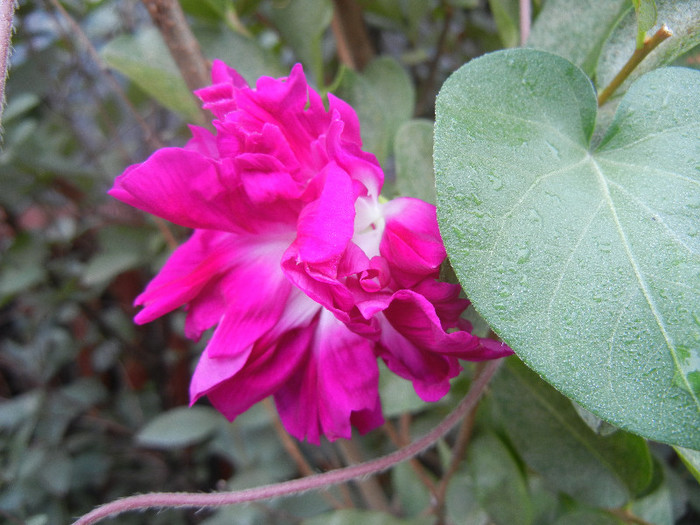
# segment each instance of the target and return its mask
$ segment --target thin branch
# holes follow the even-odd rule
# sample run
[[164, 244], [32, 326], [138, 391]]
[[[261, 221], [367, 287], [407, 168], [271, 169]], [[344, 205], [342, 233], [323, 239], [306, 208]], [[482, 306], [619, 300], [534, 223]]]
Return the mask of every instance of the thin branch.
[[520, 46], [524, 46], [528, 39], [530, 31], [531, 25], [531, 0], [519, 0], [519, 17], [520, 39]]
[[147, 143], [151, 149], [156, 149], [163, 146], [154, 130], [147, 124], [130, 101], [117, 81], [81, 27], [69, 13], [65, 9], [58, 0], [48, 0], [53, 7], [59, 12], [69, 25], [72, 33], [78, 41], [85, 49], [90, 57], [97, 66], [114, 92], [130, 113], [141, 128]]
[[11, 46], [12, 24], [15, 5], [15, 0], [0, 0], [0, 127], [2, 122], [1, 120], [5, 99], [5, 83], [7, 75]]
[[374, 52], [364, 20], [361, 6], [354, 0], [334, 0], [335, 7], [331, 27], [336, 40], [337, 50], [340, 61], [350, 69], [361, 71], [374, 58]]
[[175, 508], [196, 507], [216, 507], [275, 498], [323, 488], [381, 472], [424, 451], [442, 437], [476, 405], [487, 385], [501, 364], [500, 360], [488, 362], [482, 373], [473, 382], [467, 395], [454, 410], [428, 434], [402, 449], [383, 457], [363, 463], [308, 477], [240, 491], [202, 494], [196, 493], [155, 493], [132, 496], [100, 506], [76, 521], [73, 525], [91, 525], [107, 517], [117, 515], [127, 511], [163, 507]]
[[[409, 463], [420, 480], [426, 487], [433, 498], [435, 498], [436, 492], [435, 484], [423, 465], [414, 457], [409, 460]], [[403, 441], [392, 423], [387, 420], [382, 428], [387, 434], [392, 442], [399, 448], [408, 444], [408, 442]]]
[[[270, 398], [263, 400], [263, 405], [270, 417], [275, 431], [286, 452], [294, 461], [303, 476], [311, 476], [315, 474], [314, 470], [307, 461], [300, 449], [297, 442], [290, 436], [284, 428], [279, 418], [279, 416]], [[338, 509], [346, 508], [345, 505], [337, 500], [333, 495], [324, 492], [322, 495], [333, 508]]]
[[191, 92], [209, 84], [209, 76], [207, 62], [203, 55], [200, 47], [186, 20], [178, 0], [142, 0], [155, 24], [161, 33], [169, 50]]
[[660, 44], [665, 40], [673, 35], [672, 31], [664, 24], [651, 38], [647, 38], [641, 48], [637, 48], [627, 62], [604, 90], [598, 95], [598, 107], [602, 106], [628, 77], [637, 66]]
[[[382, 488], [375, 477], [371, 477], [364, 479], [354, 481], [361, 492], [363, 498], [369, 509], [389, 513], [391, 512], [391, 508]], [[362, 462], [362, 455], [355, 443], [350, 440], [339, 440], [337, 445], [347, 465], [358, 464]]]
[[[447, 470], [442, 477], [436, 491], [436, 498], [435, 508], [439, 519], [444, 521], [445, 500], [449, 483], [457, 471], [464, 457], [473, 431], [478, 406], [478, 402], [468, 413], [462, 423], [456, 440], [452, 450], [452, 457]], [[479, 375], [483, 369], [483, 361], [475, 365], [475, 375]]]
[[440, 59], [445, 52], [447, 47], [447, 39], [453, 15], [453, 7], [448, 3], [443, 1], [444, 16], [441, 30], [437, 42], [435, 54], [430, 62], [428, 74], [420, 89], [420, 95], [414, 112], [415, 116], [419, 116], [426, 112], [430, 104], [434, 102], [434, 90]]

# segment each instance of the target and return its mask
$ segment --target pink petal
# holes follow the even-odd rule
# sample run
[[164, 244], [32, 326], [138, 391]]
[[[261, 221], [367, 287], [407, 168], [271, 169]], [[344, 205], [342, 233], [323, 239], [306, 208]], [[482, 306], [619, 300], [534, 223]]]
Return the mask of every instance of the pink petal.
[[450, 388], [450, 379], [458, 375], [461, 368], [456, 358], [436, 353], [416, 345], [399, 332], [385, 319], [382, 324], [381, 343], [377, 350], [389, 369], [401, 377], [411, 381], [418, 396], [425, 401], [433, 402], [439, 400], [447, 394]]
[[300, 440], [306, 438], [310, 443], [319, 444], [322, 433], [332, 441], [338, 438], [351, 438], [351, 424], [354, 417], [360, 424], [359, 430], [366, 432], [382, 424], [378, 393], [378, 370], [371, 344], [365, 339], [351, 332], [328, 312], [324, 312], [319, 320], [313, 342], [313, 350], [308, 360], [275, 395], [275, 401], [283, 423], [288, 431]]
[[310, 348], [310, 342], [316, 327], [312, 326], [286, 332], [276, 337], [273, 345], [264, 346], [255, 345], [241, 367], [242, 355], [213, 358], [206, 352], [202, 355], [192, 378], [190, 389], [191, 403], [206, 395], [217, 409], [231, 421], [256, 403], [271, 395], [288, 382], [290, 377], [299, 366], [306, 361]]
[[329, 164], [319, 176], [326, 180], [319, 198], [305, 207], [301, 212], [298, 223], [298, 235], [295, 244], [298, 250], [298, 262], [316, 263], [328, 261], [340, 257], [353, 235], [355, 214], [353, 189], [352, 184], [348, 176], [334, 164]]
[[229, 190], [221, 184], [217, 163], [197, 152], [174, 148], [164, 148], [157, 151], [144, 163], [132, 166], [116, 179], [114, 187], [110, 190], [109, 194], [135, 207], [186, 227], [219, 230], [233, 230], [237, 229], [236, 218], [231, 209]]
[[173, 253], [159, 273], [149, 284], [144, 292], [136, 298], [135, 304], [146, 306], [135, 316], [135, 321], [140, 324], [148, 322], [185, 304], [194, 299], [209, 283], [214, 282], [230, 267], [230, 258], [228, 253], [235, 239], [230, 234], [197, 229], [190, 238]]
[[417, 199], [404, 197], [393, 200], [385, 204], [383, 209], [386, 220], [386, 224], [380, 247], [380, 252], [387, 260], [392, 268], [392, 272], [402, 285], [409, 287], [428, 276], [437, 277], [438, 268], [446, 256], [442, 240], [439, 233], [435, 209], [433, 205]]

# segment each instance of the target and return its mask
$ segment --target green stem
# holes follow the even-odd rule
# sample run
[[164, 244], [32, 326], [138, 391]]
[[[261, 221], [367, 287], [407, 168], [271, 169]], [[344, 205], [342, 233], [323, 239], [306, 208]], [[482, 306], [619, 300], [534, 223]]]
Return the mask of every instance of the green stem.
[[627, 78], [631, 73], [642, 61], [649, 54], [662, 42], [668, 38], [674, 33], [664, 24], [652, 37], [645, 40], [641, 48], [636, 49], [630, 58], [627, 62], [610, 83], [598, 96], [598, 107], [602, 106]]

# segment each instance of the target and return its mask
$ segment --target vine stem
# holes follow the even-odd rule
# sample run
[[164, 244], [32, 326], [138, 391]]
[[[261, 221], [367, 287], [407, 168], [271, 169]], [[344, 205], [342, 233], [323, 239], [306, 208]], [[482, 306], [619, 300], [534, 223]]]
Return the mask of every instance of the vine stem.
[[531, 0], [519, 0], [519, 16], [520, 38], [520, 45], [524, 47], [529, 37], [531, 25]]
[[627, 78], [631, 73], [642, 61], [649, 54], [662, 42], [674, 34], [665, 24], [650, 38], [645, 39], [642, 47], [636, 49], [627, 62], [617, 74], [610, 83], [598, 96], [598, 107], [602, 106]]
[[15, 2], [14, 0], [0, 0], [0, 125], [1, 123], [1, 116], [5, 98], [4, 92], [11, 46], [12, 25]]
[[488, 362], [481, 374], [474, 380], [467, 395], [453, 411], [429, 433], [407, 446], [381, 458], [315, 475], [279, 483], [233, 492], [209, 493], [155, 493], [131, 496], [105, 504], [78, 519], [73, 525], [91, 525], [107, 517], [117, 515], [127, 511], [154, 508], [217, 507], [281, 497], [323, 488], [379, 473], [422, 452], [443, 436], [474, 407], [484, 392], [489, 382], [501, 364], [501, 360]]

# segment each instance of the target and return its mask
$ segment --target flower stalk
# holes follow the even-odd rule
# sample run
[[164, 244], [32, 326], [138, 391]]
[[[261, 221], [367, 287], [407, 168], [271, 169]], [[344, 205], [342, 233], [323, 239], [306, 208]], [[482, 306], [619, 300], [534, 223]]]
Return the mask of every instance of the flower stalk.
[[272, 499], [319, 489], [376, 474], [390, 468], [419, 454], [432, 445], [449, 431], [474, 408], [483, 394], [488, 384], [500, 366], [502, 360], [494, 360], [487, 363], [482, 372], [473, 382], [467, 395], [453, 411], [429, 433], [409, 445], [386, 456], [359, 464], [307, 477], [284, 482], [240, 491], [204, 494], [196, 493], [153, 493], [127, 497], [98, 507], [76, 521], [73, 525], [91, 525], [105, 518], [129, 511], [156, 508], [218, 507], [248, 502]]

